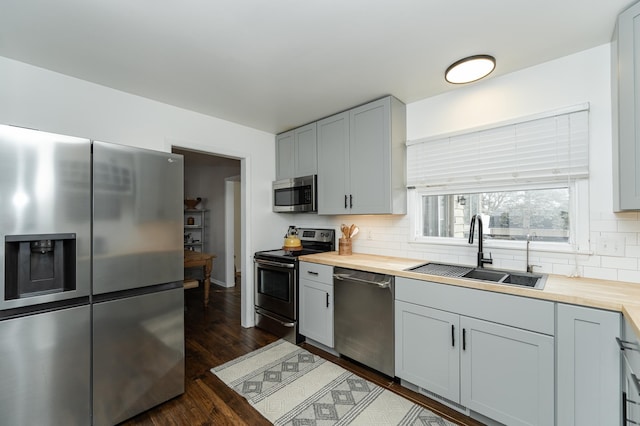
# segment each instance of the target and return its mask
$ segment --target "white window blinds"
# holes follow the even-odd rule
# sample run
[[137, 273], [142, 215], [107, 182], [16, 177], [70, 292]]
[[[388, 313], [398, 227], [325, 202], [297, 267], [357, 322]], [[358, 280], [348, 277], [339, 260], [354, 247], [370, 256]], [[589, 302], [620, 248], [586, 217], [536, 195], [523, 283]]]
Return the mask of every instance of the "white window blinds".
[[469, 189], [493, 186], [509, 186], [536, 183], [567, 181], [574, 178], [588, 177], [588, 105], [583, 105], [571, 111], [452, 136], [432, 138], [407, 142], [407, 185], [411, 187], [425, 187], [449, 189]]

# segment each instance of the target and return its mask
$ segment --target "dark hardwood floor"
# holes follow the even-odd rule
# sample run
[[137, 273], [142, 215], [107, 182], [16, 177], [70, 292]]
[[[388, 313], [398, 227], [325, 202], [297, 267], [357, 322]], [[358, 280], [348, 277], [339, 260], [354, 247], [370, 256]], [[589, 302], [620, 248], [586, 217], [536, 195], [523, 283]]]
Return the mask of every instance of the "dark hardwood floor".
[[[240, 324], [241, 297], [239, 284], [234, 288], [226, 289], [212, 285], [209, 307], [205, 311], [202, 306], [202, 287], [185, 291], [185, 331], [186, 369], [185, 393], [121, 424], [126, 426], [143, 425], [165, 426], [170, 425], [271, 425], [246, 400], [237, 394], [209, 371], [212, 367], [217, 366], [277, 340], [276, 336], [256, 328], [244, 329]], [[475, 426], [481, 424], [441, 404], [402, 387], [388, 378], [347, 360], [336, 357], [303, 342], [303, 347], [379, 385], [400, 394], [458, 424]]]

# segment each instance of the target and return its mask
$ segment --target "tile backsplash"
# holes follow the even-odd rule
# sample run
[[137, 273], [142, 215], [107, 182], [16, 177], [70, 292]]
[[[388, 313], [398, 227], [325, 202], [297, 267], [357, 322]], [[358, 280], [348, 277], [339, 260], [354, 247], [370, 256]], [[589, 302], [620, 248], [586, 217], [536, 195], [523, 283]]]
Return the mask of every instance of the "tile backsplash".
[[[610, 213], [598, 213], [592, 212], [590, 222], [590, 250], [588, 254], [567, 253], [530, 250], [530, 264], [535, 265], [534, 271], [561, 275], [640, 283], [640, 217], [638, 212]], [[353, 252], [382, 255], [473, 265], [476, 261], [477, 245], [453, 245], [418, 243], [410, 241], [411, 216], [313, 216], [297, 215], [298, 226], [334, 227], [338, 238], [341, 223], [356, 223], [361, 231], [353, 240]], [[495, 262], [490, 267], [518, 270], [526, 270], [526, 253], [524, 243], [522, 249], [491, 248], [485, 241], [485, 252], [490, 252]]]

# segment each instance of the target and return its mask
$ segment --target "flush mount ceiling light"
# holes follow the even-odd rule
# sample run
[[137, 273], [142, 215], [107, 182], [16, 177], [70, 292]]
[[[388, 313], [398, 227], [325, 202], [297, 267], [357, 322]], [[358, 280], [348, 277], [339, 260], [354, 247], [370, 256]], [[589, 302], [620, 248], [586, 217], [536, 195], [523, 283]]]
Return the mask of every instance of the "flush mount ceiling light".
[[472, 82], [480, 79], [491, 73], [495, 67], [495, 58], [489, 55], [475, 55], [457, 61], [448, 67], [445, 73], [445, 78], [449, 83], [458, 84], [462, 84]]

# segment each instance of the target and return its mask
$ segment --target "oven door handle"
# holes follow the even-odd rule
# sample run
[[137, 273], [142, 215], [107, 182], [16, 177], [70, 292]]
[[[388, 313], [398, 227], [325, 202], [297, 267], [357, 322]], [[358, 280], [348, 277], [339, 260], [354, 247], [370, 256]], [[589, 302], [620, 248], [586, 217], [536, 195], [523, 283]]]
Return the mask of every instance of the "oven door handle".
[[258, 314], [266, 317], [272, 320], [277, 322], [283, 326], [288, 328], [292, 328], [295, 326], [295, 322], [284, 322], [281, 320], [270, 315], [269, 315], [262, 310], [258, 311]]
[[292, 269], [296, 268], [294, 264], [275, 262], [266, 260], [258, 259], [254, 259], [255, 264], [264, 265]]

